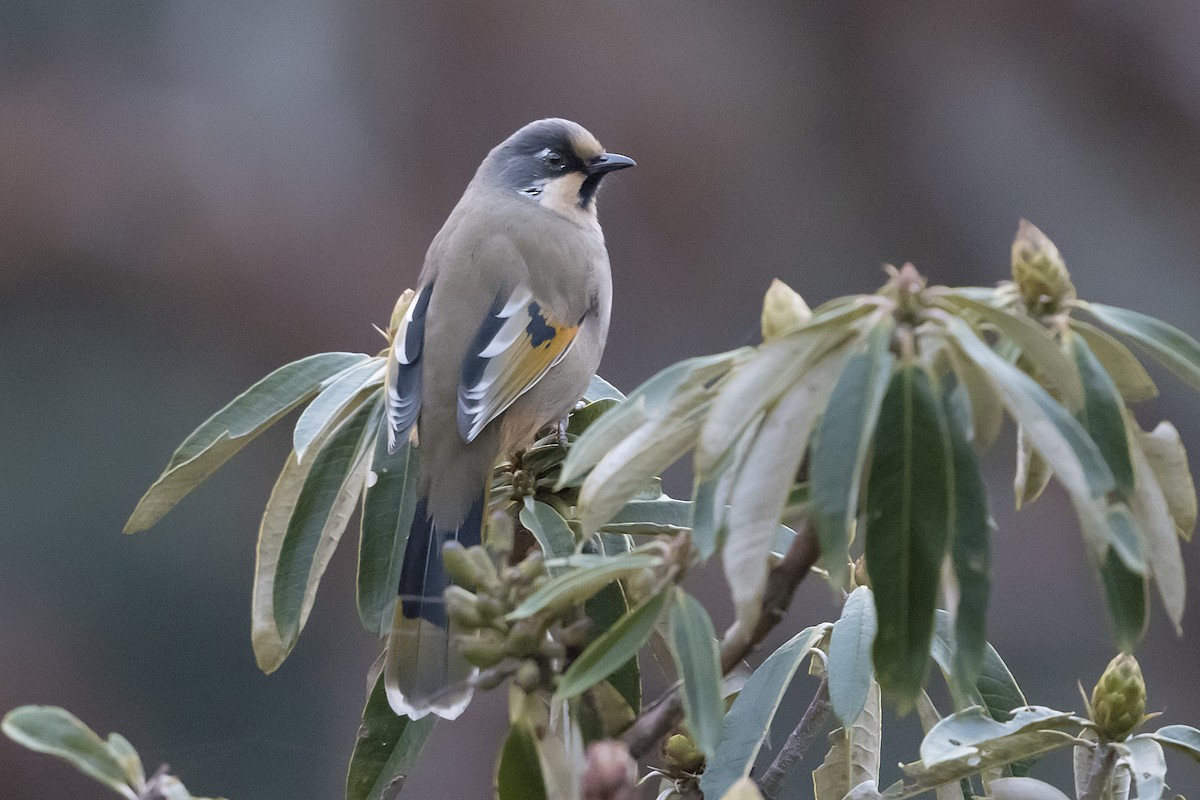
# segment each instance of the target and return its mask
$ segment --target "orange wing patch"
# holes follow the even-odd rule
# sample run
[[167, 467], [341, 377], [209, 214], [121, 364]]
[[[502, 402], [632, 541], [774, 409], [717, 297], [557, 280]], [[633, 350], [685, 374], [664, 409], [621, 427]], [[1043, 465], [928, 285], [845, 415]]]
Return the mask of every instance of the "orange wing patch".
[[460, 434], [466, 442], [473, 441], [486, 426], [545, 375], [569, 351], [579, 329], [579, 323], [567, 324], [557, 318], [534, 299], [528, 290], [517, 290], [504, 303], [499, 297], [479, 330], [464, 362], [458, 401], [458, 425]]

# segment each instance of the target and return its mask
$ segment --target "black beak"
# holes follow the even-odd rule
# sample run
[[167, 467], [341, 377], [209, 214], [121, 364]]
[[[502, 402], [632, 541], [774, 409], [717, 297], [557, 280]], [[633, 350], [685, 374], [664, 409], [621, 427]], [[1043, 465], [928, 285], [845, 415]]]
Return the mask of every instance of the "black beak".
[[627, 156], [616, 154], [606, 153], [591, 161], [587, 168], [587, 174], [590, 176], [597, 176], [636, 165], [635, 161]]

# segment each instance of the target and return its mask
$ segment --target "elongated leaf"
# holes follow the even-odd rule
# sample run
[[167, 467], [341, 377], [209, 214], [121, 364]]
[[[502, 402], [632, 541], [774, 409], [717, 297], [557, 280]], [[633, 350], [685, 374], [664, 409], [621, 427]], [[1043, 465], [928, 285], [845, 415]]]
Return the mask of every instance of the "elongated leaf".
[[877, 428], [867, 498], [866, 559], [875, 597], [879, 628], [872, 648], [876, 678], [885, 692], [894, 692], [902, 702], [914, 700], [925, 678], [934, 623], [934, 611], [941, 569], [954, 519], [954, 476], [946, 421], [926, 373], [919, 366], [908, 366], [894, 374], [884, 399]]
[[560, 678], [555, 697], [560, 700], [572, 698], [608, 677], [634, 657], [649, 638], [671, 595], [670, 591], [662, 591], [645, 601], [593, 641], [568, 668]]
[[703, 391], [705, 385], [719, 377], [748, 351], [744, 349], [710, 356], [689, 359], [667, 367], [638, 387], [629, 397], [596, 420], [572, 446], [563, 465], [559, 487], [569, 484], [581, 477], [615, 447], [649, 421], [664, 418], [680, 393]]
[[1066, 407], [1074, 411], [1083, 408], [1084, 393], [1080, 378], [1071, 361], [1058, 347], [1053, 337], [1046, 328], [1020, 311], [1003, 310], [971, 298], [951, 292], [944, 295], [954, 306], [964, 309], [1014, 343], [1021, 353], [1034, 367], [1040, 377], [1059, 392]]
[[1038, 756], [1048, 751], [1073, 744], [1075, 738], [1064, 731], [1077, 725], [1070, 714], [1042, 707], [1030, 706], [1018, 710], [1013, 719], [1005, 723], [996, 722], [980, 707], [970, 708], [945, 718], [925, 737], [920, 748], [921, 760], [903, 767], [907, 777], [887, 789], [882, 796], [888, 800], [901, 800], [995, 767]]
[[367, 631], [383, 637], [390, 630], [400, 577], [400, 571], [416, 505], [419, 466], [417, 448], [406, 442], [394, 453], [388, 454], [387, 436], [377, 436], [363, 499], [357, 581], [357, 605], [361, 621]]
[[705, 797], [722, 797], [736, 781], [749, 775], [763, 746], [786, 690], [810, 651], [829, 629], [827, 624], [804, 629], [774, 652], [751, 674], [723, 720], [720, 743], [713, 758], [708, 763], [699, 782]]
[[1071, 800], [1068, 796], [1053, 786], [1037, 779], [1025, 777], [1004, 777], [992, 781], [988, 787], [992, 800]]
[[876, 614], [873, 595], [869, 587], [861, 586], [854, 590], [846, 600], [840, 618], [834, 625], [829, 645], [828, 682], [831, 705], [843, 728], [851, 728], [866, 704], [871, 687], [874, 681], [871, 652], [877, 628]]
[[1113, 474], [1118, 491], [1127, 497], [1133, 492], [1134, 477], [1129, 445], [1129, 433], [1126, 427], [1124, 402], [1116, 386], [1081, 336], [1068, 334], [1064, 344], [1074, 361], [1084, 385], [1085, 399], [1081, 420]]
[[580, 436], [605, 413], [618, 405], [621, 401], [615, 398], [605, 398], [588, 403], [570, 413], [568, 421], [567, 433], [576, 436]]
[[[923, 732], [926, 736], [941, 720], [941, 716], [925, 691], [921, 691], [917, 697], [916, 708]], [[964, 794], [960, 785], [952, 783], [938, 787], [936, 791], [936, 800], [963, 800]]]
[[[514, 620], [530, 617], [545, 609], [560, 610], [585, 601], [606, 585], [614, 581], [631, 575], [644, 569], [652, 569], [662, 565], [662, 559], [657, 556], [631, 552], [617, 556], [605, 557], [592, 556], [598, 560], [593, 564], [576, 555], [571, 562], [591, 564], [579, 569], [574, 569], [549, 581], [523, 601], [507, 618]], [[552, 561], [547, 563], [547, 567], [558, 566]]]
[[745, 461], [747, 453], [756, 436], [761, 423], [759, 418], [747, 426], [739, 440], [716, 467], [704, 478], [696, 480], [693, 494], [692, 541], [702, 559], [707, 560], [722, 547], [727, 536], [727, 512], [734, 485]]
[[1189, 466], [1187, 455], [1178, 432], [1170, 422], [1160, 422], [1151, 433], [1147, 433], [1135, 428], [1135, 437], [1163, 492], [1170, 512], [1175, 521], [1179, 535], [1186, 541], [1190, 541], [1197, 518], [1197, 501], [1196, 492]]
[[751, 633], [761, 613], [763, 592], [769, 569], [769, 556], [787, 499], [806, 451], [810, 434], [827, 403], [837, 375], [842, 368], [846, 355], [844, 348], [829, 351], [767, 412], [733, 487], [728, 515], [729, 545], [723, 552], [723, 566], [735, 607], [734, 636]]
[[53, 706], [22, 706], [7, 713], [0, 726], [5, 734], [15, 742], [31, 750], [52, 755], [64, 760], [85, 774], [118, 792], [131, 800], [136, 800], [137, 794], [129, 784], [125, 768], [109, 746], [96, 733], [68, 711]]
[[1138, 402], [1158, 396], [1157, 388], [1145, 369], [1132, 352], [1114, 337], [1097, 327], [1072, 317], [1069, 321], [1070, 329], [1084, 339], [1106, 372], [1115, 383], [1123, 398], [1128, 402]]
[[974, 685], [981, 674], [987, 648], [986, 631], [986, 616], [990, 587], [990, 573], [989, 520], [986, 491], [975, 452], [949, 407], [949, 395], [945, 395], [946, 417], [954, 477], [954, 523], [950, 548], [959, 596], [955, 614], [955, 645], [953, 664], [953, 675], [960, 688]]
[[872, 440], [880, 406], [893, 368], [894, 358], [889, 350], [890, 339], [894, 326], [890, 320], [877, 326], [869, 333], [866, 351], [855, 355], [848, 360], [834, 389], [814, 439], [810, 469], [810, 502], [821, 551], [821, 564], [837, 583], [844, 583], [847, 575], [847, 554], [859, 508], [859, 489], [866, 458]]
[[672, 653], [679, 674], [683, 682], [683, 701], [686, 721], [691, 738], [702, 752], [710, 759], [714, 754], [720, 739], [724, 708], [721, 689], [722, 673], [714, 628], [708, 614], [700, 603], [681, 589], [676, 587], [671, 608], [669, 629]]
[[602, 530], [607, 532], [636, 535], [643, 534], [652, 535], [659, 532], [687, 530], [691, 528], [692, 502], [666, 498], [654, 500], [636, 500], [627, 504], [619, 511], [603, 526]]
[[881, 707], [879, 686], [873, 681], [869, 681], [868, 695], [862, 711], [851, 726], [836, 729], [829, 734], [830, 748], [822, 764], [813, 772], [814, 800], [841, 800], [855, 787], [867, 781], [877, 782], [880, 762], [881, 730]]
[[1149, 735], [1158, 741], [1186, 754], [1194, 760], [1200, 763], [1200, 730], [1186, 725], [1172, 725], [1161, 728]]
[[1013, 709], [1027, 705], [1026, 699], [1004, 661], [990, 643], [985, 645], [980, 671], [972, 687], [960, 687], [952, 680], [954, 655], [956, 648], [955, 637], [950, 614], [940, 608], [935, 614], [935, 633], [931, 655], [953, 690], [957, 692], [966, 689], [965, 694], [955, 694], [956, 707], [963, 708], [973, 705], [983, 705], [992, 718], [1000, 722], [1006, 722], [1011, 718]]
[[1107, 326], [1128, 337], [1144, 349], [1154, 358], [1195, 389], [1200, 390], [1200, 343], [1189, 335], [1165, 322], [1131, 310], [1101, 304], [1080, 302], [1081, 306]]
[[994, 443], [999, 434], [1003, 421], [1005, 406], [991, 379], [984, 370], [955, 347], [949, 347], [944, 350], [949, 357], [956, 379], [969, 397], [971, 412], [970, 439], [978, 452], [982, 452]]
[[625, 395], [614, 386], [598, 375], [594, 375], [591, 379], [588, 387], [584, 394], [584, 400], [589, 403], [593, 403], [605, 399], [611, 399], [621, 401], [625, 399]]
[[[519, 515], [520, 523], [533, 534], [546, 558], [565, 557], [574, 553], [576, 544], [574, 535], [567, 523], [554, 508], [540, 501], [527, 500]], [[550, 575], [558, 574], [560, 570], [551, 570]]]
[[860, 326], [854, 323], [869, 313], [876, 306], [863, 300], [834, 311], [823, 318], [816, 315], [808, 326], [764, 343], [753, 356], [737, 366], [724, 383], [700, 436], [696, 454], [696, 473], [702, 479], [707, 477], [739, 439], [744, 429], [761, 413], [777, 402], [823, 355], [859, 333]]
[[500, 755], [495, 780], [496, 800], [547, 800], [548, 795], [539, 757], [535, 735], [525, 722], [518, 720], [513, 723]]
[[1017, 440], [1016, 469], [1013, 484], [1017, 510], [1027, 507], [1041, 496], [1054, 474], [1022, 427], [1018, 425]]
[[114, 732], [109, 734], [106, 744], [107, 749], [121, 766], [129, 786], [137, 792], [141, 792], [146, 784], [146, 777], [143, 764], [138, 754], [130, 742], [119, 734]]
[[302, 412], [293, 431], [293, 448], [302, 463], [309, 447], [326, 427], [335, 423], [359, 393], [378, 387], [383, 381], [385, 366], [380, 359], [373, 359], [346, 371], [318, 395]]
[[1132, 652], [1145, 630], [1147, 620], [1146, 579], [1130, 570], [1117, 554], [1115, 548], [1109, 550], [1100, 569], [1100, 575], [1118, 646], [1125, 652]]
[[1133, 464], [1136, 477], [1136, 488], [1130, 500], [1130, 509], [1143, 534], [1148, 565], [1157, 587], [1165, 609], [1178, 634], [1182, 635], [1181, 622], [1186, 600], [1186, 578], [1176, 526], [1163, 491], [1151, 466], [1140, 447], [1133, 447]]
[[366, 456], [374, 442], [367, 434], [376, 430], [382, 415], [382, 406], [377, 403], [365, 403], [336, 428], [318, 454], [300, 492], [280, 549], [273, 592], [273, 603], [276, 626], [285, 642], [295, 641], [311, 609], [319, 581], [355, 507], [364, 483], [369, 461]]
[[598, 462], [582, 485], [579, 496], [580, 522], [584, 536], [594, 532], [636, 496], [647, 483], [692, 448], [708, 403], [699, 395], [694, 395], [697, 405], [679, 407], [679, 414], [661, 419], [649, 420], [614, 447]]
[[[607, 585], [589, 599], [585, 604], [585, 610], [596, 631], [601, 634], [609, 629], [628, 613], [630, 609], [627, 595], [621, 583], [615, 582]], [[607, 682], [620, 696], [632, 714], [640, 713], [642, 696], [641, 678], [639, 658], [635, 655], [608, 677]], [[591, 690], [603, 695], [602, 685], [598, 685]], [[604, 697], [594, 698], [599, 702]]]
[[418, 720], [396, 715], [389, 706], [381, 673], [374, 685], [363, 712], [361, 724], [349, 766], [346, 785], [346, 800], [393, 800], [399, 793], [405, 780], [417, 761], [437, 719], [433, 714]]
[[1137, 798], [1160, 799], [1165, 789], [1166, 760], [1161, 744], [1152, 737], [1143, 735], [1126, 740], [1123, 745], [1127, 752], [1122, 760], [1128, 767], [1137, 789]]
[[126, 534], [147, 530], [197, 486], [259, 434], [291, 410], [313, 396], [327, 379], [345, 369], [368, 359], [365, 354], [324, 352], [281, 367], [249, 388], [194, 431], [173, 454], [165, 470], [143, 496], [125, 526]]

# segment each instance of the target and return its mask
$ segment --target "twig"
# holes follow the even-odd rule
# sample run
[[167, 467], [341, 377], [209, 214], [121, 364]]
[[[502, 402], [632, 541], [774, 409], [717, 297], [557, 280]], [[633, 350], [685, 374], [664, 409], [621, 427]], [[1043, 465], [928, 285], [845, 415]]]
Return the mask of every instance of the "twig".
[[[720, 650], [722, 671], [727, 674], [742, 662], [783, 617], [800, 582], [806, 577], [818, 558], [819, 548], [816, 535], [807, 525], [801, 525], [783, 559], [769, 572], [764, 592], [761, 617], [751, 633], [732, 636], [722, 642]], [[683, 712], [681, 700], [677, 690], [671, 690], [659, 698], [646, 709], [623, 734], [622, 738], [635, 758], [645, 757], [680, 722]]]
[[1080, 796], [1080, 800], [1102, 800], [1112, 777], [1118, 754], [1117, 748], [1108, 743], [1100, 743], [1093, 752], [1093, 767], [1083, 794]]
[[830, 702], [827, 677], [822, 679], [814, 697], [795, 729], [790, 735], [784, 745], [759, 782], [761, 793], [766, 800], [773, 800], [778, 794], [786, 777], [802, 760], [813, 739], [823, 729], [832, 707]]

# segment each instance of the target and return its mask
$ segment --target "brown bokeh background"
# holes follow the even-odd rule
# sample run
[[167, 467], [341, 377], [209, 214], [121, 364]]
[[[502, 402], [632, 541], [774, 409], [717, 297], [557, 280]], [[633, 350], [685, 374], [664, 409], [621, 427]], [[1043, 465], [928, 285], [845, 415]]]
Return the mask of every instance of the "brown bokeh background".
[[[1145, 310], [1200, 334], [1200, 4], [1177, 2], [815, 3], [774, 2], [220, 3], [6, 0], [0, 17], [0, 711], [25, 703], [63, 704], [98, 729], [125, 732], [152, 765], [168, 760], [194, 792], [241, 797], [338, 798], [376, 645], [359, 627], [353, 603], [354, 533], [348, 533], [297, 651], [273, 677], [256, 672], [247, 625], [257, 521], [289, 439], [281, 429], [257, 442], [147, 535], [122, 537], [121, 523], [183, 435], [242, 388], [280, 363], [320, 350], [374, 350], [396, 294], [414, 281], [426, 247], [487, 149], [526, 121], [551, 114], [574, 118], [641, 166], [608, 181], [601, 208], [614, 268], [616, 304], [603, 374], [626, 390], [674, 360], [756, 341], [760, 296], [779, 275], [814, 303], [879, 285], [881, 263], [914, 260], [935, 282], [989, 284], [1006, 276], [1009, 241], [1021, 215], [1034, 220], [1061, 246], [1083, 296]], [[1010, 512], [1011, 431], [988, 460], [997, 531], [991, 636], [1034, 702], [1081, 711], [1075, 680], [1090, 685], [1114, 650], [1069, 510], [1057, 488], [1020, 517]], [[438, 731], [406, 790], [409, 797], [486, 797], [505, 708], [496, 695]], [[1153, 707], [1169, 722], [1198, 722], [1200, 604], [1194, 598], [1179, 639], [1156, 606], [1141, 654]], [[0, 740], [0, 797], [109, 797], [66, 768]], [[1200, 455], [1200, 399], [1158, 370], [1163, 397], [1138, 409], [1144, 425], [1169, 416]], [[806, 585], [787, 624], [791, 631], [833, 613], [828, 589]], [[1170, 755], [1175, 789], [1197, 791], [1200, 769]], [[718, 627], [729, 621], [716, 572], [696, 588], [718, 603]], [[915, 755], [911, 741], [890, 737], [885, 766]], [[1061, 780], [1070, 760], [1059, 756], [1035, 773]], [[1200, 562], [1195, 545], [1184, 551], [1193, 580]]]

